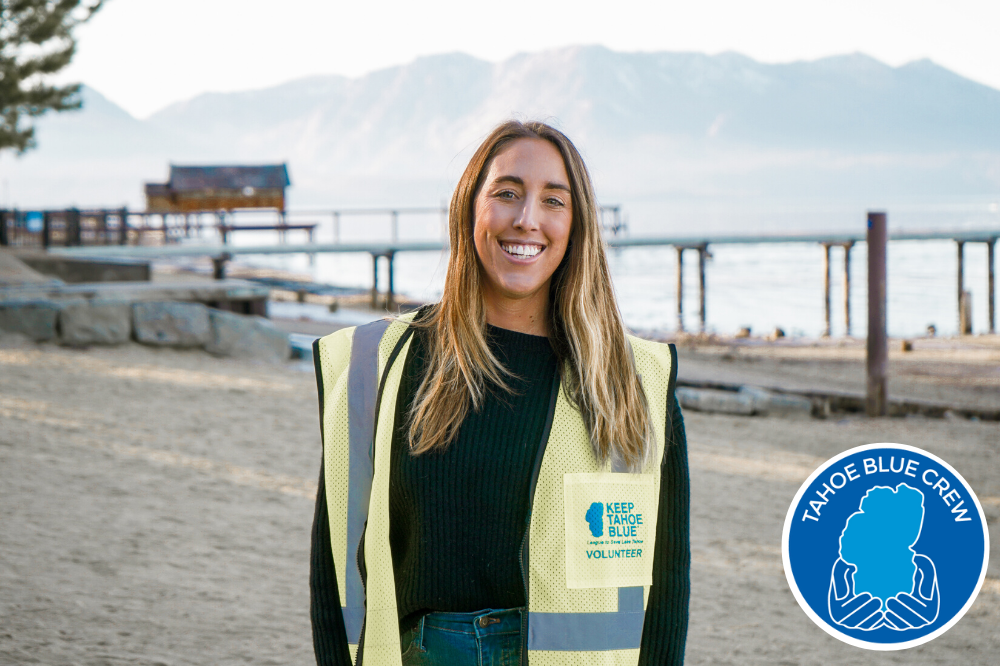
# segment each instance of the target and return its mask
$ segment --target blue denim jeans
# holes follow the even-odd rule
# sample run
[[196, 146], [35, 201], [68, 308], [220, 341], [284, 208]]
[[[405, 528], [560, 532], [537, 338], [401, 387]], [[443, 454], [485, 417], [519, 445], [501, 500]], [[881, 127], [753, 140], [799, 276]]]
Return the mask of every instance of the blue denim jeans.
[[522, 608], [498, 610], [484, 610], [471, 613], [457, 613], [435, 612], [423, 616], [416, 626], [401, 635], [402, 666], [517, 666], [520, 662]]

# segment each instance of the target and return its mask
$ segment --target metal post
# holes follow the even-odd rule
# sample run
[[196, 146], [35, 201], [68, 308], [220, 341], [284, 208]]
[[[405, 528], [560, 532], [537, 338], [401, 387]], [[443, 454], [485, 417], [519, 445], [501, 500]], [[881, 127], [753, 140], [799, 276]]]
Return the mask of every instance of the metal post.
[[705, 269], [707, 250], [707, 245], [702, 245], [698, 247], [699, 259], [699, 275], [700, 323], [700, 332], [705, 334], [706, 328], [706, 300], [705, 277]]
[[373, 310], [378, 309], [378, 292], [377, 288], [378, 276], [378, 255], [373, 253], [372, 255], [373, 277], [371, 293], [371, 306]]
[[850, 338], [851, 332], [851, 320], [850, 297], [851, 286], [850, 263], [850, 256], [854, 243], [849, 241], [843, 245], [844, 249], [844, 308], [845, 330], [845, 336]]
[[677, 328], [679, 332], [684, 332], [683, 309], [683, 255], [684, 247], [680, 246], [676, 246], [677, 258], [676, 283], [677, 315]]
[[821, 337], [830, 337], [831, 333], [831, 268], [830, 264], [831, 252], [831, 244], [822, 242], [823, 252], [823, 279], [824, 301], [824, 330]]
[[391, 213], [391, 239], [392, 243], [398, 243], [398, 211], [393, 210]]
[[[51, 213], [48, 211], [43, 211], [42, 247], [48, 249], [51, 243]], [[68, 229], [66, 231], [68, 234]]]
[[869, 212], [867, 227], [868, 273], [868, 325], [866, 359], [867, 382], [866, 399], [866, 411], [869, 416], [885, 416], [887, 412], [887, 388], [886, 381], [888, 356], [886, 322], [887, 281], [886, 258], [887, 232], [886, 214], [879, 212]]
[[7, 226], [7, 211], [3, 209], [0, 209], [0, 246], [5, 246], [9, 245]]
[[964, 285], [964, 241], [956, 241], [957, 249], [957, 292], [958, 314], [958, 327], [960, 336], [965, 334], [965, 330], [966, 314], [963, 307]]
[[386, 302], [386, 309], [390, 311], [395, 310], [394, 289], [394, 253], [389, 251], [386, 255], [388, 263]]
[[988, 302], [988, 317], [989, 333], [993, 335], [996, 331], [995, 326], [995, 281], [994, 277], [995, 271], [995, 245], [998, 238], [990, 238], [987, 242], [987, 280]]
[[334, 238], [334, 243], [340, 243], [340, 212], [336, 210], [333, 214]]
[[128, 242], [128, 211], [127, 207], [124, 207], [119, 210], [119, 236], [118, 240], [120, 245], [126, 245]]

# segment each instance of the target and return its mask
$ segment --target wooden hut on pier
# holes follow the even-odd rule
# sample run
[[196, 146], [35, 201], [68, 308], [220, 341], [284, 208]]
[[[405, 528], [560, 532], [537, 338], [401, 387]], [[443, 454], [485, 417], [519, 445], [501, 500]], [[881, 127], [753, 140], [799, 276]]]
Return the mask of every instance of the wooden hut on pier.
[[280, 210], [283, 214], [285, 207], [285, 188], [290, 185], [286, 163], [275, 165], [238, 166], [181, 166], [171, 165], [169, 180], [165, 183], [146, 183], [145, 188], [147, 212], [159, 214], [181, 214], [267, 208]]

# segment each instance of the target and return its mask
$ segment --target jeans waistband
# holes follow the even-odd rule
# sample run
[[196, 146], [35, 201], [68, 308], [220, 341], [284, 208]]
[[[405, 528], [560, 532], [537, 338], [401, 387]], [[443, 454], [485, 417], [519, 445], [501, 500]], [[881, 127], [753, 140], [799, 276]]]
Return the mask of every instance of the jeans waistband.
[[436, 629], [479, 636], [521, 632], [522, 607], [512, 609], [486, 609], [469, 613], [433, 612], [421, 617], [420, 624], [425, 629]]

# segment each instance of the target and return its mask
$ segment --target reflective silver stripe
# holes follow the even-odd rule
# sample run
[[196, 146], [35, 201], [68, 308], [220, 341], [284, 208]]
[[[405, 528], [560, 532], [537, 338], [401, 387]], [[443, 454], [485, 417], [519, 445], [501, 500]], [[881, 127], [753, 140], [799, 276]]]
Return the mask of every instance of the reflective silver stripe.
[[372, 457], [375, 406], [378, 388], [378, 346], [391, 321], [380, 320], [357, 328], [353, 337], [348, 378], [349, 471], [346, 573], [345, 593], [347, 606], [343, 610], [348, 643], [357, 644], [360, 638], [365, 611], [365, 592], [357, 562], [357, 553], [368, 516], [373, 470]]
[[643, 609], [643, 588], [639, 587], [619, 588], [619, 608], [617, 612], [592, 613], [546, 613], [530, 612], [528, 619], [528, 649], [552, 651], [602, 651], [640, 648], [645, 613]]
[[530, 612], [528, 619], [528, 649], [554, 651], [602, 651], [640, 648], [645, 613], [643, 609], [643, 587], [638, 587], [619, 588], [619, 612], [587, 613], [546, 613]]

